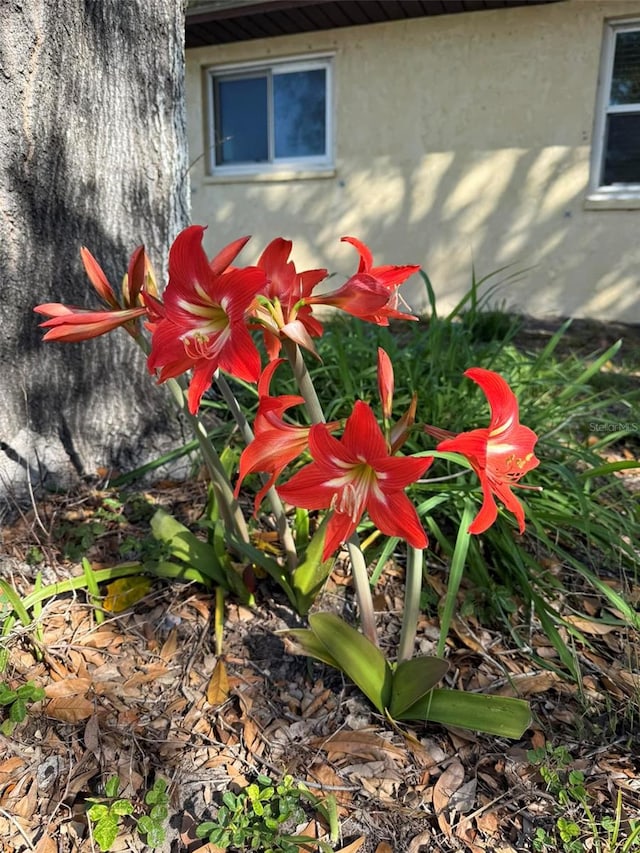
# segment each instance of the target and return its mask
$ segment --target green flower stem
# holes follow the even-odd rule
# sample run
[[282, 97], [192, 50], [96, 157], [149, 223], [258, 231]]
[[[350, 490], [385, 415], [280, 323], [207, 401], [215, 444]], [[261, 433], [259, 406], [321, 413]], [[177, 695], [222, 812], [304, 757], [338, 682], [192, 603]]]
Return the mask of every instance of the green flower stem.
[[[373, 603], [366, 562], [356, 533], [347, 541], [347, 548], [352, 567], [352, 573], [363, 633], [373, 643], [377, 646], [378, 642]], [[283, 347], [292, 369], [297, 386], [305, 401], [310, 419], [314, 423], [324, 423], [326, 420], [311, 378], [306, 366], [299, 346], [285, 337], [283, 341]]]
[[361, 548], [358, 536], [355, 532], [347, 542], [346, 545], [352, 568], [352, 575], [357, 598], [362, 630], [365, 637], [372, 642], [375, 646], [379, 645], [376, 627], [373, 601], [365, 557]]
[[318, 397], [310, 375], [304, 361], [302, 353], [298, 345], [289, 339], [283, 338], [283, 345], [284, 350], [293, 372], [296, 383], [301, 395], [304, 397], [309, 416], [313, 423], [324, 423], [326, 420]]
[[422, 575], [424, 558], [422, 549], [408, 547], [407, 554], [407, 563], [405, 583], [405, 597], [400, 640], [398, 650], [398, 662], [411, 659], [414, 652], [415, 640], [420, 609], [420, 597], [422, 586]]
[[198, 416], [190, 413], [187, 406], [187, 402], [183, 385], [176, 379], [167, 379], [166, 383], [179, 407], [189, 422], [198, 441], [205, 464], [210, 477], [222, 519], [226, 527], [236, 532], [239, 539], [245, 542], [249, 542], [249, 535], [245, 519], [239, 504], [234, 495], [233, 490], [223, 466], [202, 422]]
[[[292, 573], [297, 568], [298, 560], [294, 539], [287, 520], [283, 504], [275, 488], [271, 487], [266, 494], [271, 506], [276, 523], [282, 545], [284, 549], [289, 569]], [[216, 378], [216, 382], [239, 428], [246, 446], [255, 438], [251, 427], [231, 389], [223, 376], [219, 372]]]

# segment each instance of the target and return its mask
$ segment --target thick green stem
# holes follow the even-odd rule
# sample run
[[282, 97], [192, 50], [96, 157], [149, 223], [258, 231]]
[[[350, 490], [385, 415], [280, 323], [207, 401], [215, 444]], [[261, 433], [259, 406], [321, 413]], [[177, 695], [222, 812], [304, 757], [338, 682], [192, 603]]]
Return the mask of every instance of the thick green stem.
[[[234, 495], [231, 484], [224, 468], [202, 422], [198, 416], [190, 413], [188, 409], [183, 377], [179, 379], [173, 378], [166, 380], [166, 384], [179, 408], [187, 419], [199, 444], [203, 459], [209, 475], [222, 519], [226, 527], [234, 531], [242, 541], [249, 542], [249, 536], [244, 515]], [[135, 341], [147, 356], [150, 351], [150, 345], [144, 335], [140, 334], [135, 337]]]
[[166, 382], [176, 402], [189, 422], [198, 441], [205, 465], [209, 474], [223, 522], [230, 529], [236, 532], [241, 541], [249, 542], [249, 536], [245, 520], [241, 509], [234, 495], [233, 490], [223, 466], [202, 422], [198, 416], [190, 413], [188, 409], [184, 389], [178, 380], [169, 378]]
[[375, 645], [379, 645], [378, 641], [373, 603], [366, 562], [357, 534], [353, 533], [346, 545], [352, 568], [352, 574], [359, 610], [363, 634]]
[[[354, 533], [347, 543], [347, 548], [352, 567], [352, 573], [363, 633], [373, 644], [378, 645], [373, 603], [366, 562], [357, 534]], [[309, 416], [313, 423], [322, 423], [326, 421], [323, 411], [310, 375], [305, 364], [300, 348], [292, 341], [285, 338], [283, 342], [283, 347], [291, 366], [298, 389], [305, 400]]]
[[420, 597], [422, 588], [423, 554], [422, 549], [409, 547], [407, 553], [407, 564], [405, 582], [405, 597], [401, 633], [398, 651], [398, 662], [411, 659], [414, 652], [415, 640], [420, 609]]
[[302, 353], [298, 345], [286, 338], [283, 341], [283, 347], [292, 369], [296, 383], [301, 395], [304, 397], [309, 416], [313, 423], [323, 423], [326, 421], [323, 411], [310, 375], [305, 364]]
[[[273, 512], [281, 542], [284, 549], [290, 573], [294, 571], [298, 563], [296, 548], [292, 533], [287, 520], [283, 504], [275, 488], [271, 487], [266, 494]], [[231, 389], [223, 376], [219, 373], [216, 378], [216, 382], [238, 426], [244, 441], [248, 446], [255, 437], [249, 423]]]

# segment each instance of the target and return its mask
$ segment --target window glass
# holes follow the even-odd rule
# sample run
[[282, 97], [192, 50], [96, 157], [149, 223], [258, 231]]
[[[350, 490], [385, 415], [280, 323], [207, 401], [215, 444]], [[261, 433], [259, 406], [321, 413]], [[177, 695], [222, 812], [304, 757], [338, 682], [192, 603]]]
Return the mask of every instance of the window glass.
[[215, 91], [216, 113], [216, 136], [215, 145], [217, 165], [266, 162], [269, 158], [268, 140], [267, 79], [265, 75], [253, 77], [243, 77], [235, 79], [223, 78], [217, 80]]
[[618, 183], [640, 183], [640, 114], [630, 113], [614, 113], [607, 116], [607, 124], [603, 178], [604, 185], [610, 185]]
[[615, 48], [610, 99], [610, 105], [620, 105], [634, 103], [640, 103], [640, 30], [635, 31], [623, 31], [616, 34]]
[[283, 158], [321, 156], [325, 154], [326, 141], [326, 69], [309, 70], [274, 74], [273, 81], [275, 158]]

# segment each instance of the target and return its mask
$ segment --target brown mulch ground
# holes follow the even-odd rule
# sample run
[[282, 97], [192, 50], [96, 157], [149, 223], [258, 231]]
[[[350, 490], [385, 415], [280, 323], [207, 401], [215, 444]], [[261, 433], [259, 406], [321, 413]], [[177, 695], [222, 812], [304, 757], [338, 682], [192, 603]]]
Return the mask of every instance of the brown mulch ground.
[[[26, 629], [16, 628], [6, 642], [10, 657], [3, 679], [13, 686], [30, 679], [45, 688], [46, 700], [35, 704], [11, 737], [0, 739], [0, 848], [3, 853], [98, 850], [86, 824], [87, 797], [98, 796], [108, 776], [119, 775], [122, 793], [137, 802], [160, 775], [170, 783], [170, 822], [164, 851], [215, 851], [195, 837], [194, 827], [214, 814], [224, 790], [244, 788], [260, 772], [278, 780], [287, 772], [316, 792], [337, 797], [342, 836], [335, 849], [368, 853], [444, 851], [529, 851], [538, 826], [551, 830], [560, 811], [526, 752], [549, 742], [566, 746], [574, 759], [570, 769], [582, 770], [596, 816], [614, 815], [620, 790], [623, 823], [640, 815], [640, 673], [640, 637], [633, 631], [579, 623], [590, 644], [574, 648], [584, 673], [578, 685], [535, 663], [529, 651], [553, 664], [555, 652], [532, 614], [515, 609], [512, 621], [529, 646], [521, 650], [501, 632], [483, 627], [472, 614], [455, 620], [447, 651], [451, 667], [445, 683], [452, 688], [521, 696], [531, 701], [535, 719], [522, 741], [516, 743], [435, 726], [392, 728], [336, 671], [291, 654], [277, 631], [296, 624], [296, 618], [276, 589], [263, 586], [254, 609], [228, 604], [222, 658], [215, 654], [213, 597], [195, 585], [155, 583], [142, 601], [98, 625], [85, 593], [49, 599], [38, 618], [44, 659], [36, 662]], [[132, 542], [147, 537], [146, 519], [127, 521], [118, 509], [117, 493], [92, 485], [71, 494], [44, 497], [3, 530], [0, 574], [23, 595], [32, 590], [38, 569], [45, 585], [80, 572], [75, 548], [97, 568], [123, 561]], [[186, 524], [195, 525], [206, 499], [204, 483], [161, 483], [142, 496], [151, 506], [164, 506]], [[376, 592], [384, 640], [392, 649], [401, 625], [402, 562], [391, 563]], [[353, 593], [345, 567], [338, 563], [317, 606], [353, 616]], [[418, 630], [419, 652], [433, 654], [438, 635], [437, 606], [430, 606]], [[617, 338], [619, 330], [586, 324], [574, 347], [601, 348]], [[445, 593], [446, 567], [435, 551], [429, 555], [430, 597], [436, 604]], [[554, 327], [533, 323], [521, 335], [527, 347], [545, 343]], [[113, 850], [136, 851], [147, 849], [126, 824]], [[575, 589], [588, 612], [599, 613], [602, 606], [590, 590]], [[311, 813], [306, 834], [327, 834]], [[640, 354], [640, 332], [633, 340]], [[221, 678], [221, 659], [229, 682]], [[610, 582], [623, 592], [622, 580]]]

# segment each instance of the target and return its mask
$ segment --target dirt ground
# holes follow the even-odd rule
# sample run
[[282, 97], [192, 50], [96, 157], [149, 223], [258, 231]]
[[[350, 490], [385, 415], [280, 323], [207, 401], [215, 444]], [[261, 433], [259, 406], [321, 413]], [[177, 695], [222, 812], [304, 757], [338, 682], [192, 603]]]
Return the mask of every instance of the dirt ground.
[[[571, 769], [581, 771], [597, 818], [615, 813], [619, 791], [621, 823], [640, 816], [640, 636], [629, 629], [596, 630], [593, 623], [579, 624], [590, 643], [574, 648], [584, 674], [577, 684], [534, 662], [531, 652], [553, 664], [555, 652], [533, 615], [516, 607], [512, 619], [529, 644], [520, 649], [500, 631], [486, 628], [472, 615], [456, 617], [447, 646], [449, 687], [523, 697], [532, 703], [533, 723], [521, 741], [513, 742], [436, 725], [391, 727], [338, 672], [293, 654], [279, 631], [300, 623], [282, 595], [265, 581], [258, 591], [255, 609], [228, 603], [222, 656], [215, 655], [214, 597], [196, 585], [157, 582], [136, 605], [97, 624], [86, 593], [69, 594], [48, 599], [39, 615], [41, 660], [35, 658], [30, 630], [18, 625], [4, 641], [9, 657], [3, 678], [11, 687], [30, 679], [45, 689], [45, 699], [31, 706], [26, 720], [0, 742], [0, 847], [4, 853], [80, 853], [97, 850], [86, 816], [88, 798], [100, 796], [105, 780], [117, 773], [121, 793], [141, 809], [144, 794], [160, 776], [169, 782], [169, 825], [162, 851], [216, 851], [195, 836], [195, 827], [215, 814], [223, 791], [244, 789], [261, 772], [276, 780], [289, 773], [317, 795], [335, 795], [342, 833], [334, 849], [367, 853], [446, 851], [530, 851], [538, 828], [552, 831], [561, 808], [526, 752], [549, 743], [565, 745], [571, 756]], [[94, 569], [120, 562], [128, 541], [145, 536], [145, 522], [104, 517], [114, 492], [95, 482], [66, 495], [51, 495], [22, 510], [2, 531], [0, 573], [22, 596], [32, 590], [39, 570], [45, 585], [81, 572], [67, 545], [80, 529], [89, 531], [80, 545]], [[206, 499], [205, 483], [165, 483], [141, 495], [152, 507], [163, 506], [188, 525], [196, 525]], [[391, 561], [377, 589], [376, 604], [385, 645], [393, 649], [400, 630], [403, 570], [401, 558]], [[578, 352], [601, 350], [622, 334], [631, 359], [640, 354], [640, 329], [578, 323], [571, 347]], [[354, 617], [353, 590], [344, 564], [339, 562], [315, 608]], [[446, 591], [446, 563], [434, 552], [428, 555], [429, 596], [437, 603]], [[437, 606], [423, 615], [418, 632], [418, 652], [434, 653], [438, 635]], [[540, 347], [552, 335], [555, 325], [527, 322], [518, 340], [524, 347]], [[112, 850], [137, 851], [147, 849], [127, 818]], [[310, 810], [305, 834], [326, 838], [327, 827]], [[609, 582], [640, 605], [640, 591], [613, 577]], [[570, 582], [595, 613], [603, 606], [590, 590], [579, 591], [575, 577]]]

